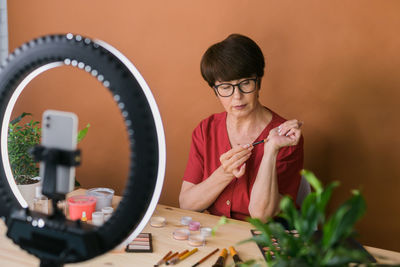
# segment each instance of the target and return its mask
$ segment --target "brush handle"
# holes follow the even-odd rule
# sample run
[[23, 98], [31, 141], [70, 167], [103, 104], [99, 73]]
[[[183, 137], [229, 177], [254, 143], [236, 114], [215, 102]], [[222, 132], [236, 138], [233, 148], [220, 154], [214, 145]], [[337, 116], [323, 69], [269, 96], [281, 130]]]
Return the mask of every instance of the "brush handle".
[[259, 144], [267, 142], [266, 141], [266, 139], [263, 139], [263, 140], [253, 143], [252, 146], [255, 146]]

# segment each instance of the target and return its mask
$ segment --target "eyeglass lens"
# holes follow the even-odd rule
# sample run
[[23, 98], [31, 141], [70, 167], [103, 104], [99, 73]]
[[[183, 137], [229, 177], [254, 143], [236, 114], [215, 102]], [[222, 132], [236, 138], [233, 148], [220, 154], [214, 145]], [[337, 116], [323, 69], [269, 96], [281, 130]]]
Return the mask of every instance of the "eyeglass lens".
[[246, 79], [248, 80], [244, 80], [237, 84], [224, 83], [217, 86], [216, 87], [218, 92], [220, 96], [229, 96], [233, 94], [235, 86], [237, 86], [242, 93], [250, 93], [255, 90], [256, 86], [256, 79]]

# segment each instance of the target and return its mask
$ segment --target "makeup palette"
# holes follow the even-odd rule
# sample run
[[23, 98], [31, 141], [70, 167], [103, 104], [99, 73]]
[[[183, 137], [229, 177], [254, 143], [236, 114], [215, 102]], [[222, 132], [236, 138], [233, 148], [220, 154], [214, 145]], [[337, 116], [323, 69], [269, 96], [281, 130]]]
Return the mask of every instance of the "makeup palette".
[[[273, 250], [278, 251], [281, 249], [278, 238], [272, 237], [271, 240], [272, 246], [260, 246], [262, 245], [258, 244], [257, 245], [259, 248], [265, 259], [266, 259], [266, 254], [269, 254], [274, 260], [275, 256], [274, 254], [275, 254]], [[296, 231], [298, 230], [285, 230], [286, 232], [287, 233], [295, 237], [295, 238], [299, 238], [299, 233]], [[261, 234], [261, 232], [257, 230], [252, 230], [254, 229], [250, 230], [253, 236], [256, 236]]]
[[151, 233], [141, 233], [130, 243], [127, 246], [125, 250], [127, 252], [153, 252], [152, 241], [152, 237]]

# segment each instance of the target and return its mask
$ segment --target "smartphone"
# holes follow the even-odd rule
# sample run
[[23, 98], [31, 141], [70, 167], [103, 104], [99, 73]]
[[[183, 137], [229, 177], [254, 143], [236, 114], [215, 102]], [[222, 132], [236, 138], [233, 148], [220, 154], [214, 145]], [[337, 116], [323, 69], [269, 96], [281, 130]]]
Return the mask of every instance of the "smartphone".
[[[42, 124], [42, 136], [41, 145], [47, 148], [53, 148], [70, 151], [75, 151], [77, 146], [78, 119], [76, 114], [70, 112], [66, 112], [53, 110], [47, 110], [43, 113]], [[66, 194], [70, 192], [74, 189], [75, 177], [75, 167], [61, 166], [57, 166], [56, 175], [56, 193], [62, 194]], [[40, 168], [40, 177], [44, 177], [45, 163], [41, 161]]]

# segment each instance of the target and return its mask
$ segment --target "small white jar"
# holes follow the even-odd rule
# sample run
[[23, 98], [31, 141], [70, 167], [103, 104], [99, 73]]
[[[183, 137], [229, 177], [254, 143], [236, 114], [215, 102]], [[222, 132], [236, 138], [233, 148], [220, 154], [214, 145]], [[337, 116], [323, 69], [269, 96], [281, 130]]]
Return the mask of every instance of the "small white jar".
[[99, 226], [103, 225], [104, 221], [104, 216], [103, 212], [99, 211], [97, 211], [92, 213], [92, 221], [93, 225]]

